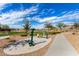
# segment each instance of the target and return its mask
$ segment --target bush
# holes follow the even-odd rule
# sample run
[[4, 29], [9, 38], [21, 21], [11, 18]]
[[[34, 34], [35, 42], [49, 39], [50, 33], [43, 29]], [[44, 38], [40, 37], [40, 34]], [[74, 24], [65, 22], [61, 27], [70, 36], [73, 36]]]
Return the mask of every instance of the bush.
[[28, 35], [20, 35], [24, 37]]
[[75, 33], [71, 33], [74, 35], [75, 35]]
[[57, 34], [62, 32], [50, 32], [47, 34], [52, 35]]

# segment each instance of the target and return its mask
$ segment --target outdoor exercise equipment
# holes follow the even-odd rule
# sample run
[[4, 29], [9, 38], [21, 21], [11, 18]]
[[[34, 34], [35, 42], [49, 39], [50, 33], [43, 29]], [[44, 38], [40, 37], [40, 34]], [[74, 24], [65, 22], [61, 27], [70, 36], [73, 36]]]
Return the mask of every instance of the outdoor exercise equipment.
[[30, 29], [32, 30], [31, 33], [31, 40], [29, 40], [29, 46], [34, 46], [35, 45], [33, 40], [34, 32], [35, 29]]

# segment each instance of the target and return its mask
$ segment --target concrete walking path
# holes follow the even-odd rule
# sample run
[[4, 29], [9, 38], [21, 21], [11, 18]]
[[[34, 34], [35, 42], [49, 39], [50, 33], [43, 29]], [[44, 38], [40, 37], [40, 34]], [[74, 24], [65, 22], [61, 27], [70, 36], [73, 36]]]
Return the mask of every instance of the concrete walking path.
[[50, 48], [49, 48], [47, 53], [46, 56], [77, 56], [78, 55], [74, 48], [73, 47], [64, 36], [63, 34], [58, 34], [54, 39], [54, 40], [51, 45]]

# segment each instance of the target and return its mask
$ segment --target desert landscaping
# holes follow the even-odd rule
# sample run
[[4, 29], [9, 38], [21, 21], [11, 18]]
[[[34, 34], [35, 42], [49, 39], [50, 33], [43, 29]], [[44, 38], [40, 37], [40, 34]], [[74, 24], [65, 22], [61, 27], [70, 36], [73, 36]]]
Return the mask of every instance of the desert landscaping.
[[78, 9], [79, 4], [71, 3], [73, 4], [68, 3], [70, 4], [60, 3], [55, 3], [57, 4], [51, 3], [50, 4], [48, 3], [17, 3], [10, 3], [5, 4], [0, 4], [0, 56], [79, 56], [79, 7]]

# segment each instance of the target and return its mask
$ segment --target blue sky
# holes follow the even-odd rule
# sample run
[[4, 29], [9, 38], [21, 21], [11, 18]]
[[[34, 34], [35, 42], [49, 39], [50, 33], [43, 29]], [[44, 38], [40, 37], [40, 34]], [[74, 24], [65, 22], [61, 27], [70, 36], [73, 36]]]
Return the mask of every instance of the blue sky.
[[70, 25], [74, 23], [74, 21], [75, 21], [79, 22], [79, 4], [77, 3], [24, 3], [26, 4], [22, 3], [8, 3], [10, 4], [6, 3], [0, 3], [0, 24], [7, 24], [8, 25], [12, 28], [23, 28], [24, 22], [24, 20], [29, 20], [31, 23], [32, 28], [35, 28], [40, 29], [44, 28], [44, 23], [47, 22], [51, 22], [53, 26], [54, 25], [55, 25], [60, 22], [64, 22], [66, 24]]

